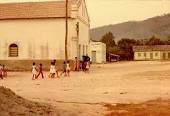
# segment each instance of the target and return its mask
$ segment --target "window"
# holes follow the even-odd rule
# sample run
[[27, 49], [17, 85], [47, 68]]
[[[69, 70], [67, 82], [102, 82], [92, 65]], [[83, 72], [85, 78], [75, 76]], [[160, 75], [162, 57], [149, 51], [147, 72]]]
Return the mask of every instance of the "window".
[[146, 57], [146, 53], [144, 53], [144, 57]]
[[150, 53], [150, 59], [153, 59], [153, 53]]
[[79, 47], [78, 51], [79, 49], [79, 53], [78, 56], [80, 60], [81, 58], [81, 45], [79, 43]]
[[9, 47], [9, 57], [18, 57], [18, 45], [14, 44], [11, 44]]
[[168, 53], [168, 57], [170, 60], [170, 53]]
[[141, 55], [141, 53], [138, 53], [139, 58]]
[[158, 55], [158, 53], [155, 53], [155, 57], [159, 56]]
[[85, 55], [85, 45], [83, 45], [83, 55]]
[[88, 55], [88, 45], [86, 45], [86, 55]]
[[77, 37], [79, 36], [79, 23], [78, 21], [76, 25]]

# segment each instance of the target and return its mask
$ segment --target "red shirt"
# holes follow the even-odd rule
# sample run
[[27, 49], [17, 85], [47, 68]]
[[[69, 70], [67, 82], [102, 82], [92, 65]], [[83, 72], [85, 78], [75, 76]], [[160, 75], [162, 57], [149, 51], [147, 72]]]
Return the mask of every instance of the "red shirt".
[[44, 71], [42, 70], [42, 66], [39, 67], [39, 72], [40, 72]]

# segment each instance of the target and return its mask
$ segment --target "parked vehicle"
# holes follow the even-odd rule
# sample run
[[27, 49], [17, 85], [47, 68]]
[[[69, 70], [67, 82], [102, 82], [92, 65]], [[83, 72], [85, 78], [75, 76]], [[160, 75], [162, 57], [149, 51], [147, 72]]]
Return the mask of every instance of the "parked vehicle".
[[120, 60], [120, 56], [115, 54], [109, 53], [106, 54], [107, 61], [112, 62], [116, 62]]

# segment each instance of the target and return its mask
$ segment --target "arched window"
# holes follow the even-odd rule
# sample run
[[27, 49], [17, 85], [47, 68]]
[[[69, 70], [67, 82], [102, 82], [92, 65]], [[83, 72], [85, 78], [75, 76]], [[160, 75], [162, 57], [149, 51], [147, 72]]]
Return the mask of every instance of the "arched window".
[[9, 57], [18, 57], [18, 45], [14, 44], [11, 44], [9, 47]]

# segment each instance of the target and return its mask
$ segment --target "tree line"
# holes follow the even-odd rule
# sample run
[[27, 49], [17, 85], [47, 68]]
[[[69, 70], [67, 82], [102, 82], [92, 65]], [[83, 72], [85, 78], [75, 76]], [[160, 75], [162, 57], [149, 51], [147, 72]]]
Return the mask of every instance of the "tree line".
[[170, 45], [170, 34], [169, 37], [168, 35], [166, 40], [160, 40], [162, 39], [155, 37], [157, 36], [152, 36], [151, 38], [145, 39], [139, 39], [139, 40], [127, 38], [123, 38], [116, 42], [115, 39], [115, 35], [114, 37], [113, 33], [109, 32], [102, 36], [102, 39], [101, 37], [100, 42], [102, 42], [106, 44], [106, 50], [107, 54], [110, 53], [111, 53], [115, 54], [120, 55], [121, 60], [133, 60], [134, 53], [133, 52], [133, 46], [144, 45], [142, 46], [147, 45]]

